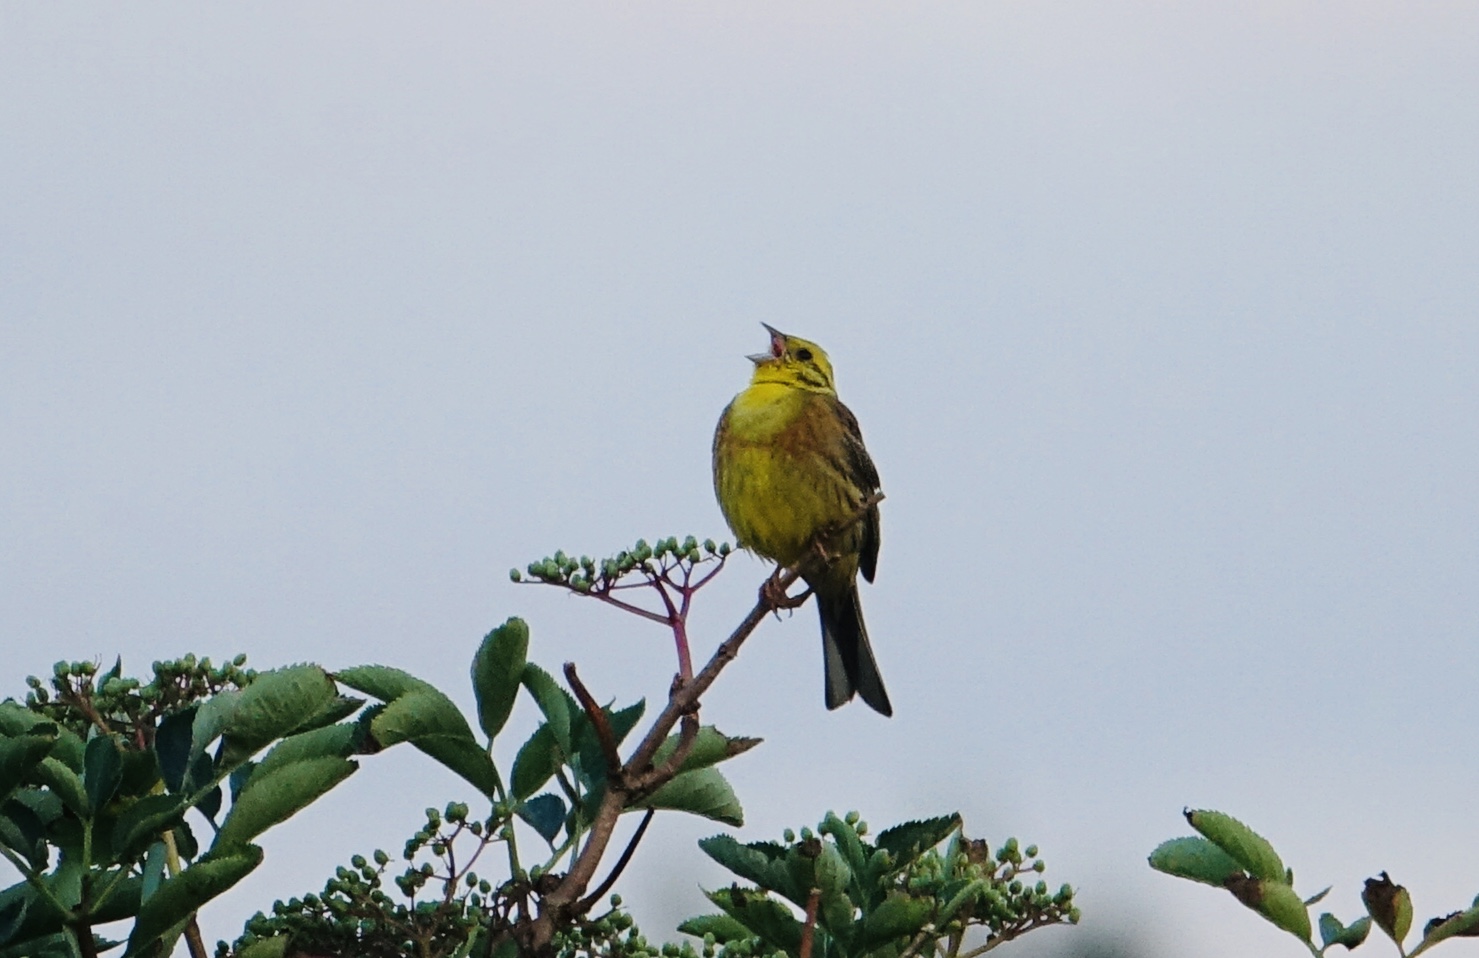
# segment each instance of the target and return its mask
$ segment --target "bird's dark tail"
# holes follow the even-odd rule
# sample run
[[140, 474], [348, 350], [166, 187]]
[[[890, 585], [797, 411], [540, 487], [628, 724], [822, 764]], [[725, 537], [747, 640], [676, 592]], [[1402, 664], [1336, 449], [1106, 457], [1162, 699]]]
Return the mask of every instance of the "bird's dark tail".
[[824, 649], [825, 696], [827, 709], [837, 709], [858, 693], [871, 708], [885, 716], [892, 716], [892, 709], [870, 646], [862, 615], [856, 584], [852, 584], [841, 594], [827, 596], [818, 591], [817, 601], [820, 614]]

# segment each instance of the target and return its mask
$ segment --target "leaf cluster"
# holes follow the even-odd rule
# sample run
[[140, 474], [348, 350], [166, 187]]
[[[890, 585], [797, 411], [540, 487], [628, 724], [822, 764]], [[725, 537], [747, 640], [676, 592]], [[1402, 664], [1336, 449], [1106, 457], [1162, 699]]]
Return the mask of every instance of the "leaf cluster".
[[[1409, 891], [1391, 880], [1386, 872], [1366, 881], [1361, 898], [1368, 912], [1347, 924], [1326, 911], [1312, 924], [1309, 909], [1324, 898], [1330, 887], [1306, 899], [1295, 893], [1293, 870], [1286, 867], [1269, 841], [1232, 816], [1217, 811], [1188, 809], [1183, 813], [1198, 835], [1168, 840], [1154, 850], [1149, 859], [1151, 867], [1168, 874], [1229, 890], [1240, 902], [1301, 941], [1317, 957], [1338, 945], [1350, 951], [1366, 941], [1373, 923], [1393, 941], [1400, 955], [1417, 956], [1442, 941], [1454, 937], [1479, 937], [1479, 897], [1465, 910], [1434, 918], [1425, 925], [1421, 941], [1409, 952], [1404, 945], [1412, 926], [1413, 908]], [[1312, 935], [1318, 926], [1321, 944], [1316, 945]]]
[[958, 814], [890, 827], [870, 841], [866, 824], [853, 812], [842, 818], [830, 812], [816, 829], [785, 833], [782, 842], [743, 843], [723, 834], [699, 842], [704, 851], [750, 885], [735, 885], [706, 893], [722, 912], [686, 921], [679, 930], [722, 945], [724, 955], [811, 954], [829, 958], [929, 955], [972, 958], [1035, 928], [1078, 921], [1070, 885], [1052, 892], [1038, 876], [1046, 869], [1034, 846], [1024, 848], [1009, 838], [994, 854], [986, 842], [965, 837]]
[[[200, 905], [228, 889], [261, 863], [262, 853], [252, 840], [353, 773], [357, 727], [340, 721], [362, 703], [341, 696], [327, 674], [316, 666], [297, 666], [257, 674], [244, 669], [241, 656], [222, 668], [189, 657], [155, 664], [149, 683], [122, 676], [121, 662], [100, 676], [95, 663], [58, 663], [48, 686], [32, 677], [26, 703], [0, 702], [0, 853], [23, 877], [19, 883], [0, 891], [0, 957], [80, 955], [86, 958], [123, 943], [125, 956], [167, 953], [177, 939], [193, 929], [193, 914]], [[101, 940], [94, 927], [132, 920], [126, 942]], [[201, 823], [209, 827], [209, 845], [196, 837]]]

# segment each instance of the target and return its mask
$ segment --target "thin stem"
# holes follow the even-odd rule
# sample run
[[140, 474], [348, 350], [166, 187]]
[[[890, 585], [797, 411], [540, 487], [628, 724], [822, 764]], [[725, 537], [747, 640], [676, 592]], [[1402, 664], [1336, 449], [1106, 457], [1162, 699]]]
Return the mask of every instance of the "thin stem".
[[28, 883], [60, 913], [65, 914], [70, 910], [53, 892], [49, 886], [41, 881], [37, 873], [32, 871], [29, 865], [7, 847], [0, 845], [0, 855], [9, 861], [22, 875]]
[[798, 954], [798, 958], [811, 958], [821, 891], [819, 888], [812, 888], [809, 893], [806, 907], [805, 920], [801, 934]]
[[597, 703], [594, 698], [578, 677], [574, 662], [567, 662], [564, 666], [565, 675], [594, 728], [611, 776], [618, 776], [623, 769], [614, 735], [605, 712]]
[[580, 902], [577, 910], [584, 911], [588, 910], [601, 900], [616, 882], [629, 862], [655, 814], [655, 809], [648, 809], [612, 871], [597, 889]]

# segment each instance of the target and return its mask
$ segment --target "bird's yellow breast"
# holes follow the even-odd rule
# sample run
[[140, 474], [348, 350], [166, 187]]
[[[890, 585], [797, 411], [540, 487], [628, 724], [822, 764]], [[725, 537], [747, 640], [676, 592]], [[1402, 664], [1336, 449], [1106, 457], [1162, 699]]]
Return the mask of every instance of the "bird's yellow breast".
[[778, 383], [756, 383], [738, 395], [722, 415], [715, 439], [714, 456], [716, 493], [725, 516], [742, 545], [787, 566], [800, 558], [818, 532], [846, 519], [856, 507], [856, 497], [836, 462], [840, 428], [830, 396]]

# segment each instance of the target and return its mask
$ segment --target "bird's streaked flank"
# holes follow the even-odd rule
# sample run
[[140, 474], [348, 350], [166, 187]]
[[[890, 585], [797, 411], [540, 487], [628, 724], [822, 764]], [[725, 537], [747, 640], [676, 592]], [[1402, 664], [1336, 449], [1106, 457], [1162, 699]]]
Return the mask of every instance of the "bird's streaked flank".
[[838, 400], [831, 365], [825, 352], [815, 344], [765, 326], [772, 338], [769, 352], [749, 357], [756, 367], [749, 387], [735, 397], [720, 418], [713, 444], [714, 483], [719, 504], [740, 545], [777, 562], [780, 567], [796, 566], [818, 601], [823, 636], [826, 706], [833, 710], [857, 695], [886, 717], [893, 713], [864, 626], [856, 583], [859, 571], [870, 583], [874, 577], [880, 540], [878, 508], [868, 503], [879, 491], [879, 478], [863, 442], [855, 416]]

